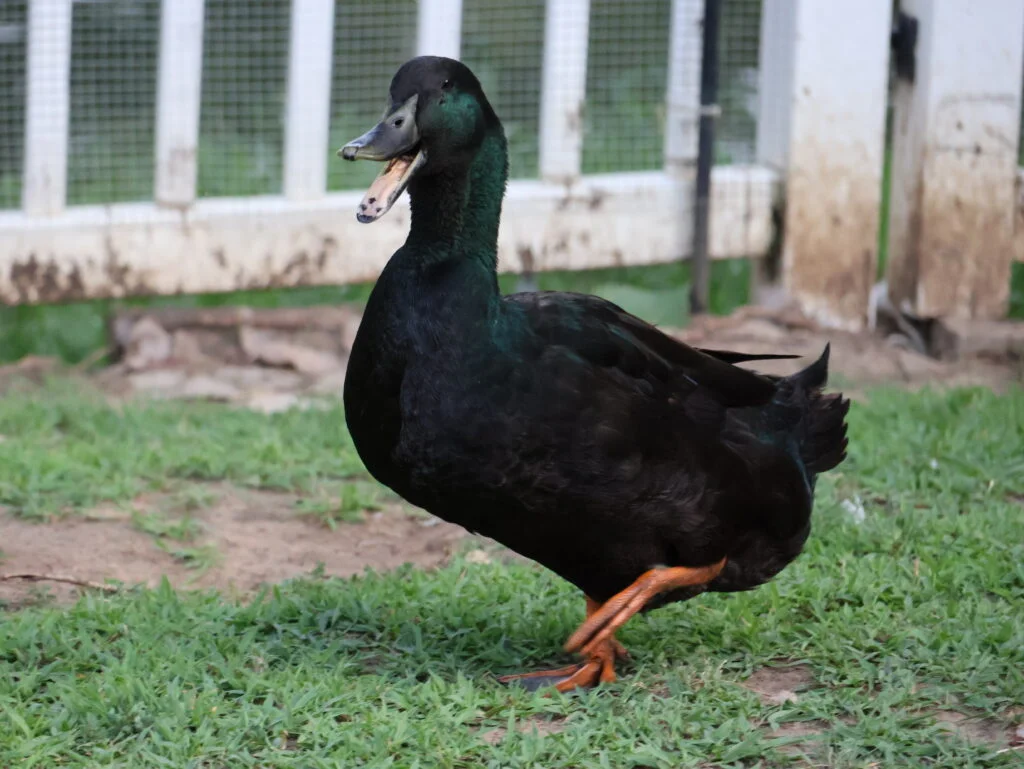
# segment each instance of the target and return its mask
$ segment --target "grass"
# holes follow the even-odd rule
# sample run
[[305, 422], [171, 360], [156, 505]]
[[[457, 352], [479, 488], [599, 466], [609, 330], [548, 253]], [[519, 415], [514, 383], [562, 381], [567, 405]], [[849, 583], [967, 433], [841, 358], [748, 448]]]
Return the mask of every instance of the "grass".
[[13, 392], [0, 399], [0, 489], [0, 504], [25, 517], [44, 518], [77, 512], [103, 502], [129, 502], [143, 492], [179, 490], [190, 481], [225, 480], [241, 486], [315, 493], [323, 484], [361, 474], [362, 468], [345, 427], [340, 405], [325, 410], [292, 410], [267, 418], [248, 411], [220, 409], [213, 405], [153, 403], [115, 410], [98, 397], [91, 397], [65, 381], [42, 392]]
[[221, 559], [221, 554], [215, 545], [210, 544], [190, 546], [177, 546], [170, 544], [164, 539], [158, 539], [156, 543], [158, 547], [186, 566], [199, 572], [203, 572], [217, 565]]
[[188, 515], [175, 519], [155, 511], [144, 512], [136, 511], [132, 515], [132, 520], [134, 527], [161, 540], [169, 539], [180, 542], [189, 542], [196, 538], [201, 532], [201, 525], [196, 519]]
[[[548, 698], [497, 685], [489, 674], [564, 662], [559, 646], [581, 617], [580, 596], [542, 568], [520, 564], [455, 562], [430, 574], [410, 568], [341, 581], [312, 575], [269, 589], [250, 602], [231, 602], [215, 592], [177, 592], [168, 586], [109, 597], [89, 595], [70, 608], [36, 607], [6, 614], [0, 635], [0, 766], [37, 767], [575, 767], [786, 766], [787, 725], [819, 725], [810, 745], [819, 764], [834, 766], [1018, 767], [1020, 756], [943, 730], [934, 719], [937, 709], [1008, 722], [1024, 687], [1024, 391], [999, 396], [983, 390], [909, 393], [880, 389], [850, 411], [851, 458], [819, 482], [815, 529], [805, 555], [769, 585], [742, 595], [708, 596], [632, 621], [621, 636], [634, 655], [619, 683], [599, 691]], [[41, 397], [15, 393], [0, 402], [0, 470], [4, 500], [28, 514], [80, 510], [99, 498], [129, 495], [169, 477], [207, 478], [278, 487], [318, 487], [360, 472], [339, 411], [259, 415], [200, 406], [126, 405], [119, 412], [79, 393], [53, 387]], [[797, 663], [814, 678], [793, 703], [764, 704], [740, 683], [756, 669]], [[169, 538], [166, 545], [201, 563], [204, 556]], [[852, 499], [865, 510], [860, 522], [842, 504]]]
[[380, 501], [385, 492], [377, 483], [353, 481], [341, 484], [340, 488], [329, 488], [329, 493], [322, 492], [315, 497], [299, 499], [296, 504], [296, 513], [317, 521], [333, 531], [342, 523], [356, 523], [364, 521], [366, 511], [375, 511], [381, 508]]

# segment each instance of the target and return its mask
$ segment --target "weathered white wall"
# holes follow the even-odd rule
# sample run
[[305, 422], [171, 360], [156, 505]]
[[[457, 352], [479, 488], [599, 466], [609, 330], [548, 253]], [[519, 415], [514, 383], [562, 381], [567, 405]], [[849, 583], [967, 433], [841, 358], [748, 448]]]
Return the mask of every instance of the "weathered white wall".
[[1005, 315], [1008, 302], [1015, 227], [1019, 207], [1017, 184], [1024, 36], [1024, 0], [902, 0], [902, 10], [919, 18], [915, 81], [898, 83], [894, 106], [892, 189], [888, 274], [890, 295], [899, 304], [923, 316], [996, 318]]
[[764, 7], [760, 125], [758, 134], [759, 158], [785, 171], [785, 233], [783, 251], [783, 275], [786, 288], [808, 314], [826, 325], [857, 330], [866, 324], [868, 301], [876, 270], [884, 147], [884, 123], [892, 0], [765, 0]]

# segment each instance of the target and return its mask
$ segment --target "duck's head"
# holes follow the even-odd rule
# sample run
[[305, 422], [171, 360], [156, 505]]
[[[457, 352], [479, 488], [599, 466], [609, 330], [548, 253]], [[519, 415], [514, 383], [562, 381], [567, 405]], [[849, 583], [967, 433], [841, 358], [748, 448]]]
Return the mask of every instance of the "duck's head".
[[461, 62], [443, 57], [423, 56], [412, 59], [401, 66], [393, 78], [390, 87], [390, 101], [381, 121], [366, 133], [345, 145], [338, 153], [342, 158], [353, 161], [362, 159], [386, 162], [386, 166], [371, 185], [360, 205], [356, 218], [363, 223], [373, 222], [384, 215], [416, 176], [426, 176], [443, 172], [458, 173], [467, 171], [488, 129], [498, 122], [473, 72]]

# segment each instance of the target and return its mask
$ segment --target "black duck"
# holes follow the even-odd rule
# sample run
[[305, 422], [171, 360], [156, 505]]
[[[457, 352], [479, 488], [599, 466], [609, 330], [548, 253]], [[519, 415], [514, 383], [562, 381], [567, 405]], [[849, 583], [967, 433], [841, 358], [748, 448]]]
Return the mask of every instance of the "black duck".
[[390, 104], [380, 124], [339, 151], [344, 158], [387, 162], [359, 206], [358, 219], [368, 223], [382, 217], [406, 188], [411, 200], [411, 232], [377, 280], [352, 349], [344, 391], [346, 418], [358, 452], [371, 474], [410, 502], [450, 522], [494, 539], [549, 568], [584, 591], [588, 617], [565, 646], [584, 655], [582, 663], [559, 670], [505, 677], [533, 686], [554, 683], [561, 691], [615, 680], [614, 661], [625, 654], [613, 635], [633, 614], [708, 591], [743, 591], [767, 582], [799, 554], [809, 533], [815, 477], [845, 459], [847, 399], [824, 392], [829, 349], [812, 365], [789, 377], [764, 376], [733, 364], [772, 357], [691, 348], [601, 298], [569, 293], [543, 292], [500, 295], [496, 274], [498, 227], [507, 178], [507, 145], [501, 124], [471, 70], [456, 60], [421, 56], [400, 67], [390, 86]]

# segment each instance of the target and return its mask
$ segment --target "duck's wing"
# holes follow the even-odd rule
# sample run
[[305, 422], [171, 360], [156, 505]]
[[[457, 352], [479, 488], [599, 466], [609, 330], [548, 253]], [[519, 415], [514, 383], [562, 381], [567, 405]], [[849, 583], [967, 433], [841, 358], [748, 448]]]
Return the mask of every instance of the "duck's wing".
[[790, 357], [782, 355], [757, 355], [695, 348], [673, 338], [607, 300], [592, 296], [565, 292], [531, 292], [505, 296], [505, 300], [512, 314], [520, 314], [539, 345], [551, 348], [564, 348], [582, 361], [599, 368], [616, 369], [627, 375], [667, 387], [677, 397], [689, 397], [694, 408], [715, 404], [721, 409], [764, 405], [774, 396], [777, 386], [776, 379], [733, 365], [734, 362]]
[[795, 359], [801, 356], [791, 354], [764, 354], [756, 353], [752, 354], [733, 351], [704, 348], [696, 348], [701, 352], [728, 363], [736, 363], [769, 360]]

